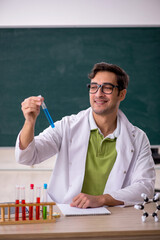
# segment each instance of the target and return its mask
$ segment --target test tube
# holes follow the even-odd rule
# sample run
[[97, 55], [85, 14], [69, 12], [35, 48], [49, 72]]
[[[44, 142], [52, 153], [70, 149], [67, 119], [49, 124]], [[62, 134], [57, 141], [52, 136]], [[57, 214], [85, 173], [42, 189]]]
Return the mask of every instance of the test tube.
[[[15, 199], [15, 204], [19, 204], [20, 194], [20, 189], [19, 185], [16, 185], [16, 192], [15, 196], [16, 194]], [[15, 221], [18, 221], [19, 219], [19, 207], [15, 207]]]
[[[44, 102], [43, 100], [41, 107], [42, 105], [42, 108], [52, 128], [56, 127], [55, 126], [54, 123], [51, 117], [47, 107], [45, 103]], [[42, 96], [40, 95], [38, 96], [42, 98]]]
[[[43, 192], [43, 202], [47, 202], [47, 185], [45, 182]], [[43, 219], [47, 219], [47, 206], [43, 206]]]
[[[30, 184], [30, 203], [33, 203], [34, 201], [34, 184]], [[29, 220], [33, 220], [33, 206], [29, 206]]]
[[[40, 185], [39, 187], [38, 185], [36, 188], [36, 203], [40, 203], [41, 189]], [[36, 220], [39, 220], [40, 218], [40, 206], [36, 206]]]
[[[24, 204], [25, 204], [25, 187], [23, 184], [21, 187], [21, 203]], [[25, 207], [26, 206], [22, 207], [22, 220], [26, 220], [26, 214]]]

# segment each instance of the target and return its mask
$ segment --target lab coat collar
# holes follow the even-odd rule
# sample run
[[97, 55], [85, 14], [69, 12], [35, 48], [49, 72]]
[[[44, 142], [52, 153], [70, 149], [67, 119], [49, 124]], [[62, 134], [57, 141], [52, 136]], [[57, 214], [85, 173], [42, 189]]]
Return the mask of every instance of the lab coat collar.
[[[99, 133], [103, 135], [101, 132], [101, 131], [96, 124], [96, 123], [93, 116], [93, 111], [91, 110], [89, 114], [89, 119], [90, 129], [91, 131], [97, 129], [98, 129]], [[117, 114], [117, 126], [113, 133], [110, 134], [105, 137], [106, 138], [113, 139], [118, 138], [118, 137], [120, 133], [120, 124], [119, 117]]]

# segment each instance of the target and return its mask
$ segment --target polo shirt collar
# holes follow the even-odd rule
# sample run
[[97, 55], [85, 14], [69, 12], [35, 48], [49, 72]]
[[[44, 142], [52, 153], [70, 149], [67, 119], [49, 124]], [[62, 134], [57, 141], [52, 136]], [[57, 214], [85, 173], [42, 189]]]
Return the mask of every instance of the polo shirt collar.
[[[106, 138], [115, 139], [113, 138], [118, 138], [118, 137], [120, 133], [120, 122], [118, 114], [117, 117], [117, 126], [113, 133], [110, 134], [105, 137]], [[93, 117], [93, 113], [91, 109], [89, 116], [90, 131], [91, 130], [93, 130], [98, 129], [98, 131], [101, 132], [99, 133], [103, 135], [98, 127], [95, 122], [94, 118]]]

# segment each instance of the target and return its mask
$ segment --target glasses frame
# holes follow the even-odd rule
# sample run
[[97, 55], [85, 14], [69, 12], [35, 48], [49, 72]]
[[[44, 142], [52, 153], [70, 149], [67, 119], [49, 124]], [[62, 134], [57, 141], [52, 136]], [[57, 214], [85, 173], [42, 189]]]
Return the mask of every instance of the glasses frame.
[[[118, 88], [119, 91], [119, 86], [118, 85], [114, 85], [111, 83], [105, 83], [101, 84], [93, 83], [89, 83], [88, 85], [87, 83], [87, 87], [88, 89], [90, 94], [94, 94], [97, 93], [100, 88], [101, 88], [102, 92], [105, 94], [109, 95], [113, 93], [113, 89], [116, 88]], [[105, 93], [103, 90], [103, 86], [104, 86], [107, 85], [112, 86], [112, 90], [111, 93]], [[92, 85], [96, 85], [97, 86], [97, 90], [93, 93], [90, 92], [90, 86]]]

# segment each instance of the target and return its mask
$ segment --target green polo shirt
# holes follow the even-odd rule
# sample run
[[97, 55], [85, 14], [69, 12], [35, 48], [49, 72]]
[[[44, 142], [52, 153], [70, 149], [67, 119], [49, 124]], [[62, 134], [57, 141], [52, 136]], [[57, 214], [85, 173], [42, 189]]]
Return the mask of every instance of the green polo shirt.
[[107, 180], [115, 162], [117, 154], [116, 149], [116, 138], [112, 139], [108, 138], [104, 138], [102, 134], [99, 133], [98, 129], [94, 129], [90, 131], [90, 136], [87, 155], [86, 161], [85, 172], [84, 180], [81, 192], [92, 195], [99, 195], [103, 194], [104, 190]]

